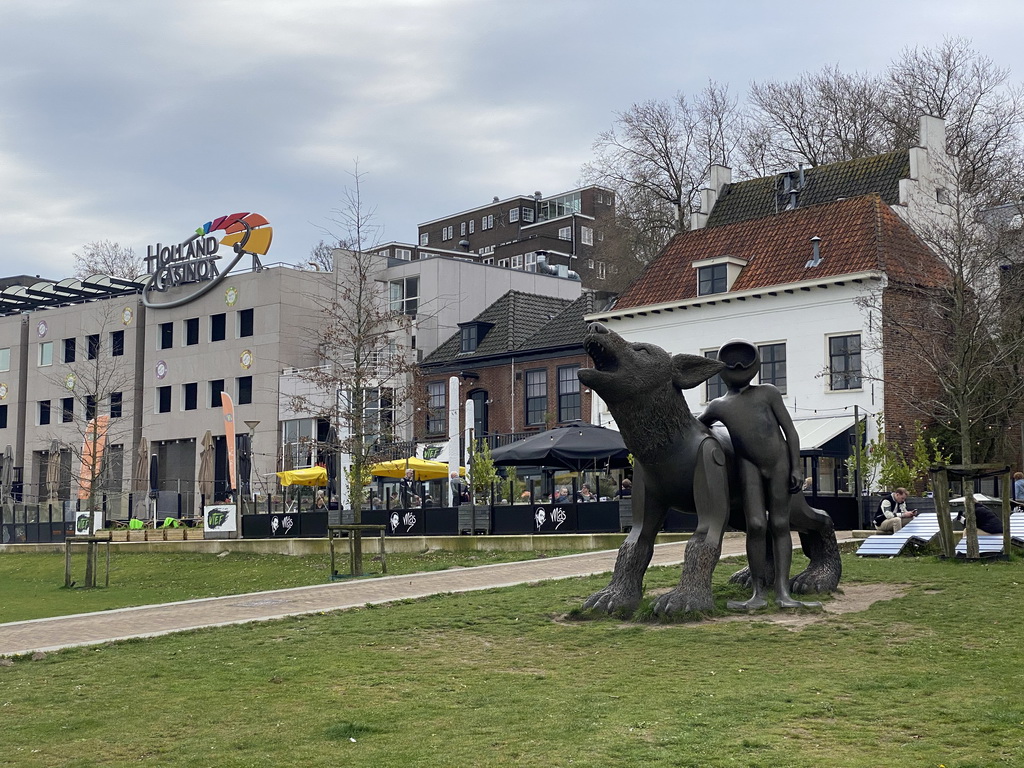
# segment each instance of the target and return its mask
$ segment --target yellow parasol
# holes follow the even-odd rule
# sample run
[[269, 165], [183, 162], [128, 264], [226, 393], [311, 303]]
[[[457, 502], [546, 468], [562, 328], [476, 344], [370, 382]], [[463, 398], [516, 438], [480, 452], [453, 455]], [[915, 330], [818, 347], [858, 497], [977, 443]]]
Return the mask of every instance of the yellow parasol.
[[285, 487], [294, 485], [311, 486], [326, 486], [328, 478], [326, 468], [319, 466], [315, 466], [306, 468], [282, 471], [275, 473], [279, 479], [280, 485]]
[[[408, 459], [398, 459], [377, 464], [371, 467], [371, 475], [395, 478], [403, 478], [407, 469], [413, 469], [417, 481], [444, 479], [449, 478], [448, 465], [445, 463], [412, 457]], [[465, 468], [460, 466], [459, 471], [460, 476], [465, 476]]]

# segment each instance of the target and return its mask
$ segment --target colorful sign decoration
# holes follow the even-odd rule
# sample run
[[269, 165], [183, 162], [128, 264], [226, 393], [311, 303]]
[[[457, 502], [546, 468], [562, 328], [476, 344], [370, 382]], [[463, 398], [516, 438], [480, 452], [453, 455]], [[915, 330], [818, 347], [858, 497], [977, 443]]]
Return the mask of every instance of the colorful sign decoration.
[[254, 359], [253, 353], [247, 349], [240, 354], [240, 364], [243, 369], [248, 370], [252, 366]]
[[234, 286], [230, 286], [225, 291], [225, 304], [230, 307], [232, 307], [236, 304], [238, 297], [238, 289]]
[[[272, 240], [272, 228], [266, 218], [257, 213], [242, 212], [220, 217], [199, 227], [194, 234], [180, 244], [149, 246], [145, 260], [149, 277], [142, 295], [144, 305], [157, 309], [182, 306], [205, 294], [225, 278], [244, 255], [252, 256], [254, 271], [263, 268], [258, 256], [267, 254]], [[157, 299], [170, 289], [192, 284], [200, 285], [197, 289], [173, 299]], [[221, 245], [231, 247], [235, 255], [223, 270], [217, 265], [220, 260], [219, 250]], [[220, 241], [210, 233], [223, 231], [225, 235]]]
[[155, 369], [155, 374], [157, 379], [161, 380], [165, 378], [167, 374], [169, 369], [167, 364], [163, 359], [157, 362]]
[[123, 325], [127, 326], [130, 325], [134, 317], [134, 313], [131, 307], [125, 307], [122, 311], [121, 320]]
[[0, 400], [5, 400], [9, 393], [9, 389], [7, 383], [0, 383]]
[[37, 337], [42, 338], [46, 336], [48, 329], [47, 323], [42, 320], [37, 323]]

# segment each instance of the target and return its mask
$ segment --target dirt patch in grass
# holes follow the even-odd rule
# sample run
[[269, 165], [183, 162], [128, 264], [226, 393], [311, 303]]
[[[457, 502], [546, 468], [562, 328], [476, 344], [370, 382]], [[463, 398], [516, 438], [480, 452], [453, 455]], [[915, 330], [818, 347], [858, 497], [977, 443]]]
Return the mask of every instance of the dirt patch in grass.
[[794, 611], [782, 610], [765, 613], [744, 614], [710, 617], [706, 622], [715, 623], [742, 621], [759, 621], [771, 623], [796, 631], [810, 625], [820, 623], [832, 616], [861, 612], [868, 609], [874, 603], [903, 597], [907, 592], [908, 586], [896, 584], [856, 584], [845, 586], [828, 601], [824, 602], [822, 610], [801, 609]]

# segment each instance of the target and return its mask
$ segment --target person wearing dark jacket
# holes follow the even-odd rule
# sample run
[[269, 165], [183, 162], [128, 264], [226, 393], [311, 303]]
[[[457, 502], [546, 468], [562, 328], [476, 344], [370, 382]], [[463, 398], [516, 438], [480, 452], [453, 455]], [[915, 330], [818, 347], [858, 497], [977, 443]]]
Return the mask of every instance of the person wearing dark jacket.
[[899, 531], [907, 522], [915, 517], [918, 513], [907, 508], [906, 504], [907, 492], [905, 488], [900, 487], [882, 498], [873, 520], [877, 530], [884, 533], [894, 533]]

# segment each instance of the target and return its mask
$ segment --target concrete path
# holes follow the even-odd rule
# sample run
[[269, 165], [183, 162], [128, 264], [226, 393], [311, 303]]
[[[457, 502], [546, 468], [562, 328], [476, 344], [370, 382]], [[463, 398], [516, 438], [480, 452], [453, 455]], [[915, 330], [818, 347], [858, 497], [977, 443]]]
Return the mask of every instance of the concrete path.
[[[511, 563], [487, 565], [417, 574], [371, 578], [304, 587], [129, 608], [92, 613], [0, 624], [0, 657], [165, 634], [193, 629], [268, 620], [422, 597], [442, 593], [475, 591], [541, 581], [606, 573], [612, 571], [617, 551], [607, 550]], [[683, 562], [685, 541], [656, 545], [652, 565], [671, 565]], [[744, 554], [744, 536], [726, 535], [722, 557]], [[840, 541], [848, 537], [846, 532], [839, 532]]]

